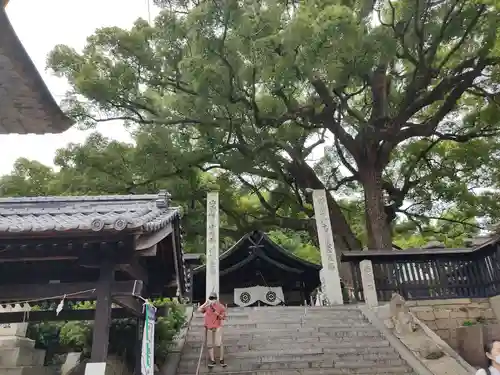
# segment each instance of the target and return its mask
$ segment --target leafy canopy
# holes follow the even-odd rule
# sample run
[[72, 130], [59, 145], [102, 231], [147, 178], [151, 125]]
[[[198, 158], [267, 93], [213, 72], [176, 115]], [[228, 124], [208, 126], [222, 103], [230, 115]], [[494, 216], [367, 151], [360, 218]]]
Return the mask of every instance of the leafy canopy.
[[[233, 1], [159, 1], [166, 8], [152, 24], [139, 19], [130, 31], [114, 27], [96, 30], [81, 53], [67, 46], [57, 46], [49, 56], [49, 67], [57, 74], [66, 78], [72, 87], [65, 103], [70, 114], [87, 127], [114, 119], [123, 120], [137, 132], [137, 139], [157, 140], [153, 149], [144, 153], [144, 160], [156, 158], [165, 150], [163, 163], [169, 163], [177, 172], [213, 170], [257, 196], [265, 215], [258, 218], [287, 229], [313, 231], [310, 188], [325, 188], [338, 192], [329, 198], [330, 216], [339, 248], [355, 249], [361, 247], [359, 233], [351, 226], [348, 209], [354, 198], [364, 215], [362, 237], [370, 248], [390, 248], [400, 214], [424, 230], [430, 223], [428, 217], [450, 221], [460, 211], [459, 222], [477, 227], [476, 216], [492, 220], [498, 194], [476, 189], [498, 181], [498, 71], [497, 38], [498, 12], [491, 4], [467, 0], [424, 1], [420, 0]], [[321, 154], [317, 150], [327, 143], [323, 160], [314, 162]]]

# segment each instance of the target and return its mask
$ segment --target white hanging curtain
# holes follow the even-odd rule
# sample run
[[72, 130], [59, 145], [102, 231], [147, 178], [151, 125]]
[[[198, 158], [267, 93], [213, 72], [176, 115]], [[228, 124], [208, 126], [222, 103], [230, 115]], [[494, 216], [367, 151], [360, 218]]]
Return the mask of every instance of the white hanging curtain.
[[258, 299], [259, 301], [258, 294], [258, 290], [255, 290], [256, 287], [251, 287], [249, 288], [235, 288], [234, 291], [234, 303], [238, 306], [242, 307], [246, 307], [251, 305], [254, 304]]
[[282, 288], [283, 287], [261, 287], [261, 298], [260, 300], [265, 303], [272, 306], [276, 306], [282, 303], [284, 303], [284, 294]]
[[234, 288], [234, 303], [238, 306], [242, 307], [246, 307], [251, 305], [258, 301], [260, 301], [268, 305], [275, 306], [284, 303], [284, 295], [282, 287], [253, 286], [254, 287], [242, 288]]

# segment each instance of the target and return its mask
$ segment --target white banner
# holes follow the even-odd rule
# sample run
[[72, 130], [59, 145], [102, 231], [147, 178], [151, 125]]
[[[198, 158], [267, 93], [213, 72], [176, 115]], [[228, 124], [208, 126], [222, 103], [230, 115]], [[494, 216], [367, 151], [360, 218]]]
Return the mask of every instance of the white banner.
[[155, 320], [156, 308], [152, 305], [148, 303], [144, 305], [145, 309], [145, 320], [144, 324], [142, 345], [141, 366], [141, 375], [154, 375], [155, 368], [154, 355], [154, 346], [155, 324]]
[[208, 299], [209, 295], [214, 292], [218, 295], [219, 293], [219, 196], [218, 192], [212, 192], [207, 194], [207, 206], [206, 229], [206, 299]]
[[260, 301], [268, 305], [275, 306], [284, 303], [284, 295], [282, 287], [253, 286], [255, 287], [241, 288], [234, 288], [234, 302], [237, 306], [244, 307], [249, 306], [253, 304], [258, 301]]

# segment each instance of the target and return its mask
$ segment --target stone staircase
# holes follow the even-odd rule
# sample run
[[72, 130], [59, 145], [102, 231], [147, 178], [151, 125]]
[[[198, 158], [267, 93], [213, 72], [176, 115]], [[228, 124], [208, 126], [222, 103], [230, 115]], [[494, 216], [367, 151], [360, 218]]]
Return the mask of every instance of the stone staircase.
[[0, 337], [0, 375], [54, 375], [54, 370], [44, 366], [45, 351], [36, 349], [34, 347], [34, 341], [23, 337]]
[[[206, 354], [202, 358], [200, 373], [243, 374], [247, 375], [352, 374], [377, 374], [381, 375], [414, 374], [412, 368], [403, 360], [378, 329], [372, 326], [357, 306], [339, 306], [335, 307], [277, 307], [245, 308], [230, 308], [224, 330], [225, 361], [229, 365], [225, 368], [218, 366], [210, 370], [207, 367]], [[195, 313], [188, 331], [177, 375], [195, 374], [204, 334], [202, 314]]]

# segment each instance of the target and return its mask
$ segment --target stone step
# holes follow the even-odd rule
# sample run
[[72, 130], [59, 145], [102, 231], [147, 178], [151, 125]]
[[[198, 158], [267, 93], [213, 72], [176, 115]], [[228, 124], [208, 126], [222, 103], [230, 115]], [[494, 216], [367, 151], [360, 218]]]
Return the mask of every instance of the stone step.
[[[311, 327], [304, 327], [300, 329], [290, 329], [282, 328], [265, 330], [267, 329], [254, 329], [238, 330], [224, 329], [223, 334], [224, 338], [239, 337], [256, 337], [263, 336], [274, 337], [281, 336], [293, 335], [297, 337], [303, 337], [315, 335], [315, 334], [326, 335], [326, 333], [322, 333], [318, 332], [315, 328]], [[187, 337], [203, 337], [205, 333], [205, 330], [188, 330]]]
[[[348, 331], [350, 330], [362, 332], [369, 331], [378, 331], [370, 324], [361, 324], [353, 326], [347, 325], [342, 325], [327, 327], [329, 326], [321, 327], [323, 326], [316, 327], [311, 325], [307, 326], [287, 327], [251, 328], [240, 329], [232, 326], [224, 326], [224, 335], [241, 334], [249, 335], [265, 333], [279, 334], [288, 332], [295, 333], [317, 333], [335, 331]], [[197, 334], [204, 333], [205, 329], [201, 327], [196, 327], [188, 329], [188, 334]]]
[[[337, 337], [333, 341], [332, 336], [318, 336], [296, 337], [291, 336], [283, 337], [240, 337], [224, 338], [224, 346], [229, 346], [238, 344], [241, 345], [252, 345], [254, 346], [271, 344], [272, 343], [285, 345], [293, 347], [298, 346], [303, 347], [315, 344], [330, 343], [330, 342], [347, 343], [353, 346], [361, 342], [376, 342], [385, 339], [381, 336], [363, 337], [352, 336]], [[194, 340], [188, 340], [186, 343], [186, 348], [195, 347], [200, 347], [203, 340], [202, 336]]]
[[0, 347], [3, 348], [12, 348], [21, 347], [34, 348], [35, 344], [35, 341], [27, 338], [26, 337], [10, 336], [0, 336]]
[[[254, 325], [250, 324], [246, 325], [224, 325], [224, 334], [251, 334], [275, 331], [281, 332], [285, 330], [296, 332], [308, 332], [312, 331], [317, 332], [330, 332], [336, 330], [347, 330], [351, 329], [360, 330], [364, 330], [373, 326], [367, 322], [343, 324], [314, 325], [311, 321], [310, 323], [301, 325], [299, 324], [280, 324], [270, 325], [267, 327], [263, 327], [259, 325]], [[188, 333], [193, 334], [205, 334], [205, 328], [201, 326], [190, 327]]]
[[[263, 356], [251, 357], [237, 357], [230, 355], [225, 356], [226, 361], [232, 366], [234, 367], [250, 369], [258, 369], [264, 364], [286, 363], [288, 367], [299, 368], [305, 363], [321, 363], [326, 362], [330, 363], [331, 368], [333, 365], [333, 358], [330, 357], [321, 353], [304, 353], [299, 355], [287, 355], [287, 354]], [[184, 355], [181, 359], [180, 368], [189, 368], [196, 367], [198, 362], [198, 357], [194, 356], [190, 358], [185, 358]]]
[[[279, 350], [294, 347], [323, 348], [325, 352], [331, 350], [335, 351], [363, 349], [371, 349], [376, 350], [379, 348], [389, 348], [393, 350], [388, 341], [379, 339], [380, 338], [372, 339], [371, 338], [360, 341], [347, 340], [345, 339], [332, 341], [330, 340], [318, 340], [303, 342], [298, 342], [294, 339], [286, 340], [282, 339], [278, 340], [264, 340], [256, 341], [244, 344], [239, 341], [241, 340], [228, 341], [224, 341], [224, 350], [227, 352], [235, 352], [253, 350]], [[196, 342], [191, 342], [186, 344], [185, 349], [185, 353], [196, 349], [199, 353], [202, 344], [201, 340]]]
[[[302, 355], [321, 355], [326, 354], [334, 358], [341, 358], [355, 356], [361, 356], [364, 358], [368, 356], [376, 358], [397, 359], [400, 357], [392, 347], [377, 347], [353, 348], [349, 347], [341, 348], [327, 348], [317, 346], [319, 347], [297, 348], [259, 349], [243, 351], [234, 351], [225, 349], [223, 353], [227, 354], [229, 358], [257, 358], [277, 356], [295, 356], [299, 357]], [[184, 360], [197, 360], [199, 357], [199, 351], [191, 351], [184, 354], [182, 358]]]
[[[333, 308], [275, 307], [251, 308], [228, 308], [228, 318], [225, 323], [223, 340], [228, 368], [216, 367], [210, 370], [207, 368], [206, 353], [202, 354], [201, 374], [210, 373], [252, 375], [268, 375], [373, 374], [384, 375], [413, 374], [412, 370], [392, 347], [379, 330], [372, 326], [357, 306], [342, 306]], [[195, 373], [205, 332], [202, 314], [196, 313], [191, 322], [177, 375], [185, 375]]]
[[[370, 362], [370, 365], [390, 362], [391, 361], [401, 361], [399, 354], [395, 352], [377, 353], [355, 353], [333, 354], [329, 353], [325, 354], [320, 351], [319, 353], [307, 352], [289, 354], [289, 352], [267, 352], [268, 356], [263, 353], [254, 352], [246, 353], [239, 353], [229, 354], [225, 357], [227, 361], [241, 366], [248, 365], [276, 363], [284, 364], [288, 367], [296, 368], [301, 367], [305, 364], [307, 368], [312, 367], [334, 367], [338, 363], [349, 363]], [[181, 367], [185, 366], [188, 367], [197, 366], [199, 356], [192, 356], [188, 358], [182, 356]]]
[[[331, 316], [337, 314], [341, 314], [346, 315], [355, 313], [356, 314], [362, 313], [358, 307], [340, 308], [316, 308], [306, 307], [308, 308], [300, 307], [274, 307], [272, 308], [246, 308], [242, 310], [239, 310], [232, 308], [227, 309], [228, 314], [235, 316], [242, 316], [275, 315], [281, 315], [285, 316], [290, 315], [308, 315], [310, 314], [316, 316]], [[194, 315], [198, 316], [203, 315], [199, 311], [195, 310]]]
[[[340, 369], [371, 369], [373, 373], [378, 374], [378, 370], [383, 371], [384, 367], [405, 367], [406, 363], [400, 359], [374, 359], [370, 357], [350, 357], [337, 360], [327, 356], [317, 356], [314, 358], [305, 355], [300, 358], [281, 356], [251, 360], [247, 359], [233, 359], [228, 356], [226, 360], [228, 365], [226, 369], [234, 371], [251, 371], [266, 370], [289, 369], [333, 368]], [[181, 361], [178, 373], [184, 373], [195, 372], [197, 368], [198, 360], [193, 361]], [[206, 363], [202, 363], [202, 367], [206, 369]]]
[[[320, 330], [304, 328], [299, 331], [280, 329], [265, 331], [260, 330], [254, 331], [249, 330], [240, 332], [236, 331], [229, 332], [225, 331], [223, 335], [224, 342], [234, 339], [239, 339], [246, 342], [251, 341], [254, 339], [260, 339], [264, 338], [268, 339], [289, 338], [317, 338], [318, 340], [323, 337], [335, 338], [350, 337], [362, 338], [369, 337], [382, 337], [379, 331], [372, 327], [369, 326], [365, 328], [355, 328], [349, 331], [349, 328], [325, 330]], [[199, 340], [203, 341], [204, 337], [204, 331], [200, 332], [188, 332], [187, 337], [187, 341]]]
[[305, 308], [309, 311], [323, 312], [326, 311], [359, 311], [359, 305], [340, 305], [336, 306], [325, 307], [317, 306], [280, 306], [242, 307], [229, 307], [228, 310], [237, 312], [260, 311], [303, 311]]
[[[360, 310], [352, 311], [328, 311], [319, 313], [311, 311], [302, 311], [284, 312], [278, 311], [260, 312], [235, 313], [229, 310], [227, 312], [227, 316], [234, 319], [257, 318], [255, 319], [264, 318], [274, 317], [285, 318], [295, 318], [311, 316], [318, 319], [326, 318], [343, 317], [352, 317], [357, 318], [364, 317]], [[203, 314], [199, 312], [195, 312], [192, 316], [196, 319], [201, 319], [203, 316]]]
[[[246, 324], [253, 323], [251, 324], [266, 323], [298, 323], [306, 321], [317, 321], [319, 325], [331, 321], [337, 322], [340, 321], [348, 321], [357, 322], [366, 321], [365, 316], [354, 316], [350, 314], [345, 316], [333, 316], [317, 317], [309, 315], [279, 316], [270, 315], [258, 316], [234, 317], [230, 315], [227, 315], [225, 321], [228, 324]], [[204, 319], [203, 317], [195, 317], [190, 321], [195, 325], [203, 325]]]
[[[261, 322], [249, 319], [245, 320], [237, 321], [232, 320], [224, 321], [224, 327], [230, 327], [239, 329], [256, 328], [273, 328], [277, 327], [290, 328], [299, 328], [304, 326], [317, 327], [331, 327], [355, 325], [366, 325], [370, 324], [367, 320], [355, 319], [329, 319], [319, 320], [311, 318], [307, 319], [300, 319], [284, 321], [283, 320], [275, 321], [269, 320]], [[190, 329], [197, 328], [204, 328], [205, 324], [201, 319], [200, 321], [192, 322]]]
[[[397, 375], [410, 374], [415, 375], [411, 369], [405, 366], [396, 366], [388, 367], [374, 371], [374, 369], [341, 369], [337, 368], [321, 369], [296, 369], [282, 370], [260, 371], [237, 371], [226, 368], [216, 367], [208, 371], [204, 363], [200, 373], [218, 373], [228, 375], [367, 375], [371, 374], [384, 375]], [[181, 372], [176, 375], [192, 375], [191, 371], [183, 373]]]
[[[237, 310], [230, 308], [225, 310], [232, 315], [236, 316], [241, 315], [257, 315], [274, 314], [291, 315], [295, 314], [297, 315], [310, 314], [318, 316], [324, 315], [339, 314], [359, 313], [362, 311], [358, 308], [342, 309], [328, 308], [324, 309], [297, 307], [289, 307], [285, 308], [269, 308], [253, 309], [253, 308], [242, 310]], [[196, 314], [201, 314], [197, 309], [193, 312]]]
[[24, 346], [25, 347], [10, 348], [0, 347], [0, 367], [34, 366], [44, 366], [45, 352], [46, 351], [42, 350], [34, 349], [30, 347]]
[[[238, 317], [236, 318], [228, 315], [224, 321], [227, 324], [269, 324], [273, 323], [290, 324], [312, 321], [316, 322], [319, 324], [324, 324], [330, 322], [338, 323], [343, 321], [356, 322], [364, 322], [368, 320], [363, 316], [354, 316], [350, 315], [346, 316], [339, 316], [317, 317], [309, 315], [305, 316], [287, 316], [285, 317], [269, 315], [256, 317], [251, 316], [245, 317]], [[202, 326], [204, 323], [204, 317], [198, 317], [191, 320], [191, 324], [194, 326]]]
[[49, 367], [39, 366], [27, 366], [25, 367], [0, 367], [0, 375], [54, 375], [54, 369]]
[[[266, 357], [284, 355], [288, 355], [290, 356], [294, 355], [299, 356], [303, 354], [306, 355], [320, 355], [324, 354], [322, 348], [307, 348], [303, 350], [298, 349], [292, 350], [262, 350], [233, 352], [230, 358], [249, 358]], [[190, 360], [199, 358], [199, 351], [197, 352], [189, 352], [182, 355], [182, 360]], [[225, 350], [225, 353], [230, 353]]]

